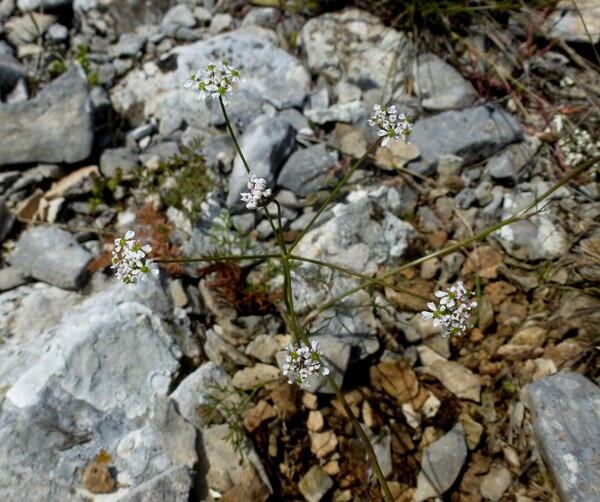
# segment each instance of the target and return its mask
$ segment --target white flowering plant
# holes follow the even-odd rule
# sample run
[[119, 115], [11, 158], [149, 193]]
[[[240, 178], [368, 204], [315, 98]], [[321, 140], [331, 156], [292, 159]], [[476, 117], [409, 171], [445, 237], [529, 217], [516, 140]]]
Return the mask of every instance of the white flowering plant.
[[228, 104], [228, 96], [233, 94], [233, 86], [240, 80], [240, 73], [229, 61], [225, 60], [217, 63], [210, 62], [204, 69], [190, 73], [184, 86], [197, 92], [201, 101], [211, 96], [214, 100], [221, 99], [224, 104]]
[[271, 190], [267, 186], [267, 181], [263, 178], [259, 178], [252, 170], [248, 174], [248, 178], [247, 185], [250, 191], [249, 193], [240, 193], [242, 201], [246, 203], [246, 208], [251, 210], [257, 209], [259, 207], [263, 207], [269, 202], [272, 195]]
[[[239, 194], [247, 210], [263, 212], [272, 228], [280, 253], [262, 254], [242, 254], [238, 256], [211, 256], [181, 259], [149, 259], [151, 248], [135, 239], [134, 231], [127, 232], [124, 237], [115, 240], [113, 263], [118, 279], [127, 284], [133, 284], [158, 275], [156, 263], [211, 262], [222, 260], [248, 260], [280, 259], [284, 279], [282, 311], [292, 339], [284, 351], [283, 375], [290, 384], [305, 386], [311, 377], [324, 378], [342, 404], [367, 451], [367, 460], [380, 484], [386, 501], [392, 501], [393, 497], [381, 470], [372, 444], [335, 381], [327, 365], [327, 355], [323, 354], [316, 339], [307, 336], [306, 326], [317, 316], [359, 290], [374, 286], [391, 289], [418, 299], [430, 310], [422, 310], [421, 317], [441, 328], [442, 336], [462, 337], [472, 328], [471, 321], [478, 306], [474, 291], [469, 290], [462, 281], [434, 293], [436, 300], [391, 284], [386, 280], [422, 263], [457, 251], [522, 218], [553, 192], [595, 163], [580, 166], [517, 214], [467, 239], [405, 264], [377, 277], [373, 277], [338, 265], [293, 254], [293, 250], [319, 218], [360, 165], [380, 147], [388, 147], [392, 141], [409, 141], [413, 128], [413, 121], [393, 105], [375, 105], [373, 114], [367, 123], [377, 129], [378, 138], [346, 173], [293, 242], [287, 243], [283, 235], [282, 208], [266, 179], [258, 176], [249, 166], [240, 148], [226, 109], [233, 87], [240, 79], [240, 72], [228, 61], [208, 64], [204, 69], [190, 74], [184, 86], [198, 93], [201, 100], [210, 97], [220, 102], [226, 125], [238, 154], [247, 172], [247, 186], [249, 191]], [[297, 317], [294, 306], [292, 264], [299, 262], [311, 263], [363, 280], [361, 284], [323, 303], [301, 321]]]
[[288, 378], [288, 383], [302, 385], [306, 384], [308, 377], [312, 375], [318, 375], [327, 376], [330, 370], [322, 364], [320, 357], [323, 353], [318, 349], [319, 341], [313, 339], [308, 347], [302, 340], [298, 346], [289, 343], [286, 350], [286, 362], [283, 366], [283, 375]]
[[138, 283], [138, 281], [147, 282], [149, 277], [156, 278], [159, 274], [158, 266], [153, 259], [147, 258], [152, 250], [151, 246], [134, 239], [135, 235], [135, 231], [129, 230], [123, 237], [117, 238], [114, 242], [115, 246], [113, 251], [112, 264], [111, 268], [116, 269], [116, 277], [122, 282], [127, 285], [132, 285]]
[[368, 122], [369, 125], [378, 128], [378, 136], [383, 137], [381, 147], [388, 147], [392, 139], [395, 141], [401, 139], [407, 142], [413, 129], [412, 120], [403, 113], [399, 113], [395, 105], [387, 106], [377, 104], [373, 106], [375, 112]]
[[422, 317], [427, 320], [431, 319], [435, 327], [442, 326], [442, 336], [461, 336], [465, 334], [471, 326], [467, 324], [477, 306], [477, 302], [470, 300], [476, 293], [465, 288], [464, 283], [460, 281], [445, 291], [439, 290], [434, 293], [437, 298], [439, 298], [438, 303], [430, 302], [427, 305], [430, 310], [422, 312]]

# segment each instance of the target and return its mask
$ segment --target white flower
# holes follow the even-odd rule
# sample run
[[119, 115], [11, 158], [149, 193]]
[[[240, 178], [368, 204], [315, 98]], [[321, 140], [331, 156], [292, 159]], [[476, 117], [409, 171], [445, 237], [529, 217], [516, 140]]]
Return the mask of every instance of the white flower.
[[217, 63], [210, 63], [204, 69], [190, 73], [184, 87], [193, 89], [199, 93], [199, 99], [204, 100], [210, 96], [214, 99], [221, 97], [224, 104], [228, 104], [227, 96], [233, 93], [232, 89], [234, 84], [239, 80], [240, 75], [236, 68], [231, 65], [229, 61], [224, 61]]
[[139, 280], [143, 282], [147, 282], [149, 277], [157, 277], [159, 273], [158, 265], [152, 259], [148, 259], [147, 256], [152, 250], [151, 245], [145, 245], [135, 239], [135, 232], [130, 230], [124, 236], [115, 240], [115, 248], [113, 251], [112, 268], [116, 269], [116, 277], [125, 284], [136, 284]]
[[475, 293], [467, 289], [462, 282], [458, 282], [455, 286], [450, 287], [447, 291], [437, 291], [433, 294], [439, 299], [439, 306], [434, 302], [429, 302], [427, 305], [430, 311], [423, 311], [421, 314], [423, 319], [427, 320], [432, 319], [434, 327], [442, 326], [442, 336], [463, 336], [470, 327], [466, 322], [470, 319], [474, 310], [477, 306], [477, 302], [469, 300]]
[[318, 347], [319, 342], [312, 340], [310, 349], [303, 341], [298, 347], [289, 343], [286, 350], [286, 362], [283, 366], [283, 374], [288, 377], [288, 383], [291, 384], [295, 383], [299, 385], [306, 383], [307, 378], [311, 375], [329, 375], [329, 369], [322, 365], [320, 357], [321, 353]]
[[382, 147], [388, 147], [392, 138], [396, 141], [401, 138], [407, 143], [413, 127], [411, 119], [407, 117], [403, 113], [399, 113], [394, 105], [388, 106], [374, 105], [375, 114], [369, 119], [368, 124], [379, 128], [377, 135], [384, 138], [381, 144]]
[[267, 188], [267, 183], [265, 179], [257, 176], [255, 172], [251, 171], [248, 175], [248, 180], [247, 185], [250, 190], [250, 193], [240, 193], [242, 201], [246, 203], [246, 209], [253, 210], [258, 207], [262, 207], [270, 201], [272, 194], [271, 190]]

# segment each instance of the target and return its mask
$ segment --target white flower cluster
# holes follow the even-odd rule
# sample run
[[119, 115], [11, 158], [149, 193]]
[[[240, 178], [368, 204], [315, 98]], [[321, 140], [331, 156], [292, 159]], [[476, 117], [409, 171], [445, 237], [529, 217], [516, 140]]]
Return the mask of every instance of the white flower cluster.
[[368, 124], [371, 126], [376, 126], [379, 128], [378, 133], [379, 136], [385, 137], [381, 145], [383, 147], [388, 147], [392, 138], [396, 141], [401, 138], [407, 143], [413, 127], [411, 119], [406, 117], [404, 113], [399, 113], [394, 105], [388, 106], [374, 105], [375, 114], [369, 119]]
[[214, 99], [221, 97], [224, 104], [228, 103], [227, 95], [232, 93], [232, 86], [239, 80], [240, 76], [239, 72], [231, 65], [229, 61], [225, 60], [219, 63], [209, 63], [207, 67], [202, 70], [199, 70], [195, 73], [191, 72], [187, 80], [184, 85], [187, 88], [191, 88], [199, 93], [199, 98], [203, 100], [210, 96]]
[[134, 238], [136, 233], [130, 230], [125, 236], [114, 240], [115, 248], [113, 252], [112, 264], [112, 268], [116, 269], [116, 277], [125, 284], [136, 284], [140, 280], [147, 283], [149, 277], [157, 277], [159, 273], [158, 266], [152, 259], [148, 259], [147, 256], [152, 250], [151, 245], [144, 245]]
[[303, 341], [299, 346], [295, 346], [290, 343], [287, 347], [286, 363], [283, 366], [283, 374], [288, 377], [288, 383], [291, 384], [295, 383], [299, 385], [304, 384], [310, 375], [325, 375], [329, 374], [329, 369], [322, 365], [319, 356], [321, 353], [318, 348], [319, 341], [312, 341], [310, 349]]
[[254, 171], [250, 171], [248, 175], [248, 180], [247, 185], [250, 190], [250, 193], [240, 193], [242, 201], [246, 203], [246, 208], [252, 210], [256, 209], [257, 207], [261, 207], [268, 203], [272, 194], [271, 190], [267, 186], [267, 181], [263, 178], [259, 178]]
[[[555, 133], [559, 134], [558, 144], [568, 164], [574, 166], [593, 156], [597, 155], [600, 151], [600, 139], [594, 140], [588, 131], [580, 128], [572, 124], [568, 127], [568, 123], [563, 115], [557, 114], [552, 119], [552, 124]], [[545, 132], [551, 132], [551, 128], [546, 128]]]
[[439, 306], [432, 302], [428, 302], [428, 308], [432, 311], [423, 311], [422, 314], [423, 319], [433, 319], [433, 325], [436, 327], [441, 325], [443, 329], [442, 336], [463, 336], [470, 327], [466, 323], [471, 316], [473, 311], [477, 306], [477, 302], [469, 300], [475, 293], [465, 288], [463, 282], [457, 282], [456, 286], [453, 286], [446, 291], [436, 291], [435, 296], [439, 298]]

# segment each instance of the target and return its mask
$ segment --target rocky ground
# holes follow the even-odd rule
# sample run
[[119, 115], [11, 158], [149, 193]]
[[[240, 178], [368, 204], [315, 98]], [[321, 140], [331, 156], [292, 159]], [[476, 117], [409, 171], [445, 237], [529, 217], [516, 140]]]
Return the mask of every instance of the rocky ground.
[[[284, 208], [285, 238], [293, 242], [343, 174], [377, 137], [367, 123], [375, 103], [393, 103], [416, 120], [410, 144], [395, 143], [370, 155], [319, 222], [301, 241], [294, 253], [376, 276], [469, 237], [516, 213], [583, 162], [599, 154], [598, 11], [594, 1], [569, 2], [492, 14], [484, 13], [439, 35], [429, 31], [395, 29], [388, 18], [354, 8], [311, 15], [298, 1], [280, 11], [268, 2], [73, 0], [1, 0], [0, 5], [0, 327], [0, 496], [6, 501], [152, 501], [381, 500], [365, 481], [365, 454], [341, 406], [324, 381], [313, 379], [304, 391], [288, 384], [281, 374], [282, 350], [288, 340], [280, 302], [282, 284], [277, 260], [163, 266], [160, 279], [145, 288], [125, 288], [109, 269], [113, 239], [131, 228], [163, 258], [274, 252], [270, 226], [259, 213], [245, 211], [237, 194], [245, 189], [245, 174], [216, 102], [203, 102], [183, 86], [189, 72], [221, 58], [228, 58], [244, 75], [227, 108], [250, 166], [270, 183]], [[476, 243], [402, 271], [387, 281], [429, 297], [460, 279], [477, 289], [480, 307], [475, 328], [466, 336], [449, 340], [420, 317], [425, 303], [384, 288], [365, 288], [312, 318], [308, 316], [327, 300], [356, 286], [360, 280], [306, 263], [293, 270], [297, 313], [321, 344], [327, 365], [371, 439], [396, 500], [506, 501], [600, 501], [600, 389], [600, 296], [600, 188], [595, 170], [589, 170], [558, 190], [530, 215]]]

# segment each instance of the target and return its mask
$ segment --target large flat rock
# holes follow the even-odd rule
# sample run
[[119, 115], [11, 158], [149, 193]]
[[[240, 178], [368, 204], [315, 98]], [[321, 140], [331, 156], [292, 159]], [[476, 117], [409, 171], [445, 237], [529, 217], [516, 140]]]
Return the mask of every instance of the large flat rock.
[[25, 277], [30, 277], [66, 289], [81, 289], [87, 276], [87, 266], [93, 255], [80, 245], [72, 234], [64, 230], [54, 227], [35, 227], [22, 235], [10, 256], [10, 262]]
[[534, 431], [544, 459], [553, 477], [562, 502], [600, 502], [600, 435], [598, 434], [600, 421], [600, 388], [580, 374], [572, 372], [563, 372], [532, 383], [529, 388], [530, 409], [532, 413]]
[[410, 168], [424, 174], [430, 175], [435, 172], [439, 158], [444, 155], [457, 155], [463, 159], [462, 165], [465, 166], [482, 160], [498, 152], [506, 146], [521, 139], [523, 133], [521, 125], [511, 116], [492, 105], [484, 105], [457, 111], [449, 111], [416, 121], [411, 135], [410, 140], [420, 150], [421, 157], [409, 164]]
[[94, 135], [93, 107], [85, 74], [79, 68], [73, 68], [49, 84], [35, 97], [27, 101], [0, 105], [0, 165], [4, 165], [37, 162], [50, 163], [73, 163], [83, 160], [89, 156], [92, 150]]

